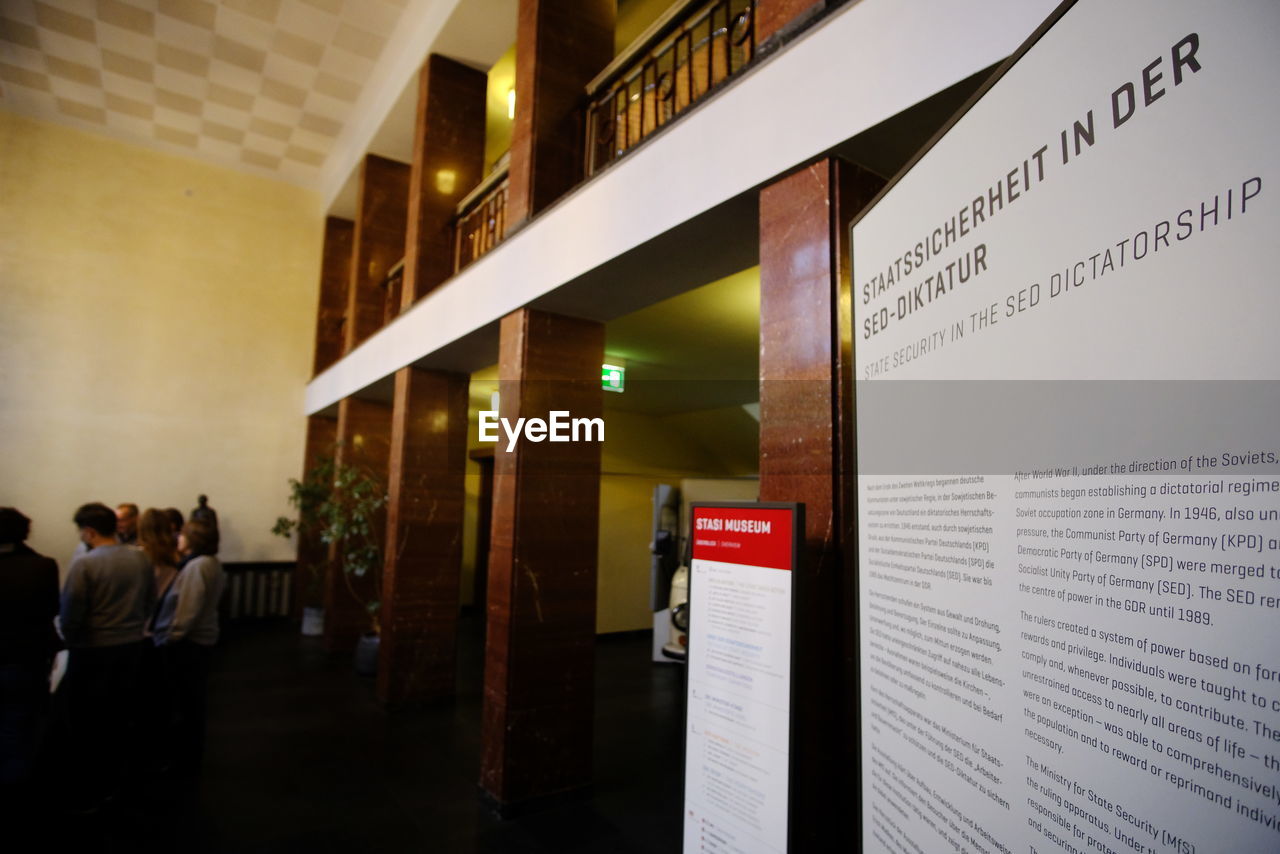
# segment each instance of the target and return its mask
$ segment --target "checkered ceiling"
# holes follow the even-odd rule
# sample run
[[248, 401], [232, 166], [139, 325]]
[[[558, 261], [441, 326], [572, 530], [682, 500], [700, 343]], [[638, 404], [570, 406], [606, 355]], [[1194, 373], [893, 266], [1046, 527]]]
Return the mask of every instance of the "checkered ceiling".
[[106, 132], [117, 137], [312, 186], [363, 91], [391, 34], [401, 22], [407, 0], [19, 0], [0, 0], [0, 108], [44, 119]]

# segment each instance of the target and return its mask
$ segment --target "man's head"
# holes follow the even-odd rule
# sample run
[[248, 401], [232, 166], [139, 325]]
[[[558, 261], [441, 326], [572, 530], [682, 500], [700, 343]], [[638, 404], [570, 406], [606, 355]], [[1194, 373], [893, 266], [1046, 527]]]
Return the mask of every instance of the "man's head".
[[117, 520], [117, 532], [127, 539], [131, 539], [136, 534], [139, 509], [135, 503], [122, 503], [117, 506], [115, 513]]
[[76, 512], [73, 518], [74, 523], [80, 531], [82, 542], [91, 543], [95, 540], [114, 539], [117, 529], [117, 515], [109, 506], [96, 502], [81, 506]]
[[23, 514], [15, 508], [3, 506], [0, 510], [0, 545], [17, 545], [25, 542], [29, 534], [30, 526], [30, 520]]

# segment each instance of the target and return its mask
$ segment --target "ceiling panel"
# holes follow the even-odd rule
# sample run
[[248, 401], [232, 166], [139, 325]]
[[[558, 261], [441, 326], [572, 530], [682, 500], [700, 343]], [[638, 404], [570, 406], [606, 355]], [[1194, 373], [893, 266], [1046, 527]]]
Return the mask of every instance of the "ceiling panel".
[[147, 145], [198, 156], [226, 165], [313, 186], [367, 86], [392, 33], [406, 22], [408, 0], [75, 0], [5, 0], [0, 5], [0, 108], [47, 120], [110, 133]]

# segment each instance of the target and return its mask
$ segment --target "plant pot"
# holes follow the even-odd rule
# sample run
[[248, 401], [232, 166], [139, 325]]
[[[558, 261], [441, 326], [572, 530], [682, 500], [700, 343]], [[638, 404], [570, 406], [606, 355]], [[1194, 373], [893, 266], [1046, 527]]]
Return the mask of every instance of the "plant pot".
[[371, 677], [376, 675], [378, 662], [380, 639], [378, 635], [370, 633], [362, 636], [356, 646], [354, 656], [355, 669], [358, 675]]
[[303, 611], [301, 627], [301, 632], [302, 636], [315, 637], [323, 635], [324, 627], [324, 612], [323, 608], [313, 607], [304, 607]]

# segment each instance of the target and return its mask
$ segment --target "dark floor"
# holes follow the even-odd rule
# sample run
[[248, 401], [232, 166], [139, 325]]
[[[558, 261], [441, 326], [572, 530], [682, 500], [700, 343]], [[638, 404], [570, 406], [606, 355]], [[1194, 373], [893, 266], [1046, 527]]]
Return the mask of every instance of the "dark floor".
[[208, 747], [203, 775], [194, 788], [144, 779], [120, 800], [89, 816], [63, 814], [47, 792], [32, 813], [44, 831], [93, 845], [88, 850], [237, 852], [463, 852], [602, 852], [670, 854], [680, 849], [681, 813], [683, 672], [681, 666], [651, 664], [649, 635], [605, 636], [598, 642], [594, 785], [588, 794], [503, 821], [481, 803], [478, 790], [481, 641], [476, 625], [464, 622], [460, 636], [458, 698], [424, 711], [387, 714], [374, 699], [372, 681], [355, 676], [349, 657], [332, 657], [290, 625], [235, 626], [223, 637], [211, 682]]

